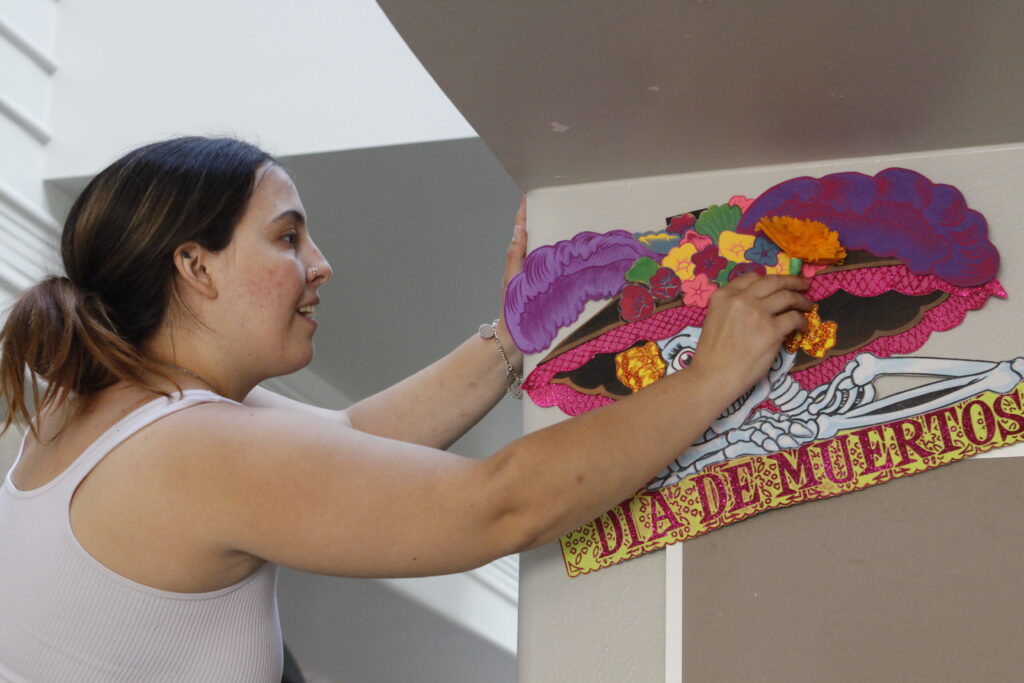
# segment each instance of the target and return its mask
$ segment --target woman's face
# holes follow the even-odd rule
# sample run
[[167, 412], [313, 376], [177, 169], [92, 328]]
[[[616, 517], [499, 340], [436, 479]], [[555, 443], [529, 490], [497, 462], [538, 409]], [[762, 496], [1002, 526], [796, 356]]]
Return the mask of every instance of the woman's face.
[[317, 288], [333, 275], [330, 266], [309, 235], [301, 199], [291, 178], [278, 165], [266, 165], [258, 171], [252, 196], [227, 248], [210, 256], [218, 295], [214, 300], [217, 330], [230, 353], [248, 372], [269, 377], [290, 373], [308, 364], [313, 356], [313, 336], [317, 325], [310, 307], [319, 302]]

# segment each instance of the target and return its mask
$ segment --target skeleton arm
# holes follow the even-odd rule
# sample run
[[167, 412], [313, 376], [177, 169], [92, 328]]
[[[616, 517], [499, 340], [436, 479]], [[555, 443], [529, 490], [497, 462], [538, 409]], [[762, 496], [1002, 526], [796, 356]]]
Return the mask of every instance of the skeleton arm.
[[1024, 358], [997, 362], [929, 358], [878, 358], [865, 353], [855, 358], [848, 367], [854, 366], [849, 374], [856, 384], [871, 383], [880, 375], [891, 374], [937, 376], [947, 378], [932, 383], [899, 392], [880, 399], [859, 402], [843, 412], [821, 412], [817, 414], [818, 438], [827, 438], [833, 436], [840, 431], [904, 419], [942, 408], [987, 391], [1005, 393], [1011, 390], [1024, 379]]

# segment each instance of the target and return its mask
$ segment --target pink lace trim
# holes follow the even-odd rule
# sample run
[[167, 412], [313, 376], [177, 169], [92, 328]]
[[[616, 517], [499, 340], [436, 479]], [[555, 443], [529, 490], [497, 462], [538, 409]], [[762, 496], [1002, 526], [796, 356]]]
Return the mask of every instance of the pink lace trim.
[[1006, 292], [998, 281], [994, 279], [983, 285], [974, 287], [960, 287], [949, 283], [933, 275], [920, 275], [910, 272], [904, 265], [895, 265], [819, 274], [813, 278], [808, 295], [812, 300], [819, 301], [841, 290], [862, 297], [876, 296], [888, 291], [894, 291], [911, 295], [923, 295], [937, 290], [960, 296], [972, 296], [982, 292], [1002, 298], [1006, 298]]

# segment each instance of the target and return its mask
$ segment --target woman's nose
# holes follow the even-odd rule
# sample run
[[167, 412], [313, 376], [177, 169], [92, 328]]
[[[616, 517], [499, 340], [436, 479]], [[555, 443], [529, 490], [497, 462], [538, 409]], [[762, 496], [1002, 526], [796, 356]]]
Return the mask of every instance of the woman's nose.
[[333, 276], [333, 270], [330, 265], [325, 259], [321, 259], [317, 265], [311, 266], [307, 269], [307, 279], [309, 283], [319, 285], [323, 284]]
[[314, 246], [310, 262], [312, 264], [307, 270], [307, 279], [312, 284], [314, 283], [318, 285], [323, 284], [331, 278], [333, 274], [333, 270], [329, 263], [320, 250]]

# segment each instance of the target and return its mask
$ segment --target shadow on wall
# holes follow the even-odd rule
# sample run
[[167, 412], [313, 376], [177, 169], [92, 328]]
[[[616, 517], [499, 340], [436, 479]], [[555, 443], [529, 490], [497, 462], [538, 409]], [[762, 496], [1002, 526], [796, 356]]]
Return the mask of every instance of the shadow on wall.
[[444, 618], [407, 600], [379, 581], [315, 575], [282, 568], [279, 578], [279, 606], [283, 636], [309, 683], [356, 681], [363, 683], [392, 683], [402, 681], [429, 683], [513, 683], [516, 679], [516, 657]]

